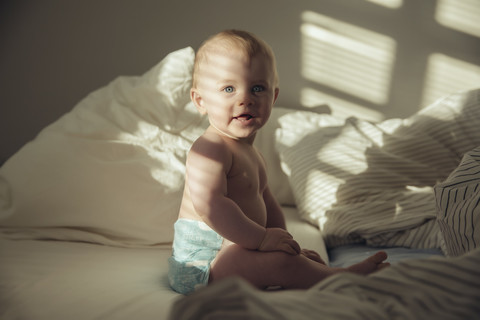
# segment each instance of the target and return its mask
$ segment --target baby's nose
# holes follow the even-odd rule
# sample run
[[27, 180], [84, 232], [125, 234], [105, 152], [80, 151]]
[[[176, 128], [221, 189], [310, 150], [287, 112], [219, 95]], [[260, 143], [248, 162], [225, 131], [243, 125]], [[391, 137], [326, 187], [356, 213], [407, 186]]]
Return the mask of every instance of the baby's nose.
[[251, 92], [243, 91], [238, 97], [238, 104], [241, 105], [252, 105], [254, 101], [254, 98]]

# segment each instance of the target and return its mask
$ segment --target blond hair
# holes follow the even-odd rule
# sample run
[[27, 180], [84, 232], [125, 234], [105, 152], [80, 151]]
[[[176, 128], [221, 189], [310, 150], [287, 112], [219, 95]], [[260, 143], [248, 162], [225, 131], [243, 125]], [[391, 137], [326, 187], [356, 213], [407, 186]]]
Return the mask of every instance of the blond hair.
[[239, 49], [243, 51], [247, 57], [251, 58], [257, 55], [260, 55], [266, 59], [266, 61], [270, 62], [272, 71], [274, 76], [274, 83], [275, 87], [278, 87], [279, 81], [276, 66], [276, 60], [272, 49], [267, 43], [250, 32], [232, 29], [223, 31], [210, 37], [204, 41], [197, 51], [194, 64], [192, 87], [196, 88], [198, 75], [200, 66], [203, 62], [207, 60], [209, 50], [213, 45], [216, 48], [221, 48], [228, 51], [234, 49]]

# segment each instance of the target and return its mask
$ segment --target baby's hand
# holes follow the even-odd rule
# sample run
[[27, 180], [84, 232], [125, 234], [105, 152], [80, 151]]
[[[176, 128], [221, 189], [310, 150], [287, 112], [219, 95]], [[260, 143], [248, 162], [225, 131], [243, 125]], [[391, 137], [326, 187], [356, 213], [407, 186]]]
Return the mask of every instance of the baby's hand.
[[315, 251], [306, 249], [302, 249], [300, 253], [311, 260], [318, 262], [325, 265], [325, 263], [319, 254]]
[[264, 238], [262, 242], [258, 248], [259, 251], [282, 251], [292, 255], [296, 255], [300, 253], [300, 246], [287, 231], [281, 228], [266, 228], [266, 232]]

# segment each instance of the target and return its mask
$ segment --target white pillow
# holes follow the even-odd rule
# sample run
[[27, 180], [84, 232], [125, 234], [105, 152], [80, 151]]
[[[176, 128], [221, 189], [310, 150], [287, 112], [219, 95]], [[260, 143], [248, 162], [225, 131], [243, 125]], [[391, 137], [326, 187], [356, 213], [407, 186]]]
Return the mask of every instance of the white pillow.
[[0, 230], [3, 235], [11, 238], [72, 240], [124, 246], [148, 246], [171, 242], [173, 235], [173, 223], [176, 219], [183, 189], [185, 155], [191, 144], [203, 131], [207, 124], [206, 118], [201, 117], [190, 101], [189, 94], [194, 56], [194, 49], [186, 48], [172, 53], [141, 77], [119, 77], [107, 86], [92, 93], [79, 103], [74, 109], [46, 128], [34, 139], [8, 160], [0, 170]]
[[[340, 125], [328, 115], [309, 114], [308, 118], [289, 119], [278, 131], [277, 146], [284, 170], [288, 176], [299, 212], [303, 218], [319, 226], [326, 240], [327, 246], [366, 241], [373, 245], [396, 245], [420, 247], [435, 247], [439, 241], [435, 219], [436, 214], [432, 188], [438, 182], [444, 179], [458, 164], [463, 153], [480, 143], [480, 109], [478, 105], [479, 90], [458, 94], [439, 101], [430, 107], [405, 120], [393, 119], [377, 124], [353, 118]], [[399, 230], [413, 230], [411, 234]]]
[[444, 252], [447, 256], [458, 256], [470, 251], [480, 246], [480, 146], [465, 154], [460, 164], [444, 182], [440, 183], [435, 186], [435, 194], [437, 206], [437, 217], [439, 225], [443, 235], [444, 242], [442, 248]]

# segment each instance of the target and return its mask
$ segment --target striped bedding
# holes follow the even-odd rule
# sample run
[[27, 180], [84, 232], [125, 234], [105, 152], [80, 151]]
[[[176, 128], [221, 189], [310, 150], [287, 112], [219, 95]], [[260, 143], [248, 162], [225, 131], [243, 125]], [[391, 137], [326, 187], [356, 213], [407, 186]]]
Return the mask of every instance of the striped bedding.
[[460, 257], [454, 258], [436, 257], [427, 259], [404, 261], [366, 277], [345, 273], [330, 277], [306, 291], [290, 291], [266, 292], [257, 290], [236, 278], [215, 284], [193, 295], [180, 299], [174, 304], [170, 316], [171, 320], [232, 319], [270, 319], [274, 320], [291, 319], [327, 319], [331, 320], [340, 319], [422, 319], [478, 319], [480, 315], [480, 269], [480, 248]]
[[436, 185], [435, 190], [437, 209], [437, 217], [439, 225], [445, 240], [442, 248], [445, 253], [450, 256], [458, 256], [472, 250], [480, 245], [480, 146], [464, 155], [461, 163], [444, 182]]
[[453, 95], [440, 100], [407, 119], [394, 119], [373, 123], [351, 117], [340, 125], [329, 119], [330, 115], [308, 115], [309, 123], [318, 122], [317, 126], [310, 125], [303, 131], [298, 129], [303, 120], [301, 116], [279, 119], [281, 126], [277, 131], [277, 146], [284, 171], [288, 175], [298, 209], [302, 217], [320, 227], [328, 247], [364, 242], [373, 246], [399, 246], [415, 248], [440, 248], [443, 242], [437, 219], [437, 209], [433, 187], [444, 181], [457, 166], [466, 152], [480, 145], [480, 89]]

